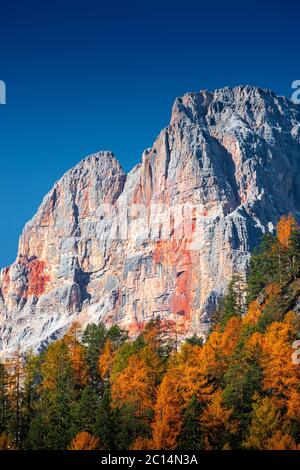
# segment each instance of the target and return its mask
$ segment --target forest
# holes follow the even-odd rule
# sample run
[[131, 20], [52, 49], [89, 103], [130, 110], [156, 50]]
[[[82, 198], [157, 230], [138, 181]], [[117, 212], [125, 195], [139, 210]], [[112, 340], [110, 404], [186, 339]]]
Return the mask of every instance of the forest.
[[210, 329], [205, 340], [197, 336], [179, 339], [174, 322], [156, 318], [150, 321], [137, 338], [131, 339], [116, 325], [109, 328], [102, 324], [91, 324], [82, 332], [79, 324], [74, 323], [63, 338], [54, 342], [38, 354], [16, 352], [0, 364], [0, 450], [7, 450], [174, 450], [300, 450], [300, 357], [295, 346], [300, 338], [300, 277], [300, 230], [293, 216], [282, 216], [278, 224], [276, 235], [266, 234], [251, 259], [246, 281], [237, 273], [233, 275], [226, 295], [211, 319]]

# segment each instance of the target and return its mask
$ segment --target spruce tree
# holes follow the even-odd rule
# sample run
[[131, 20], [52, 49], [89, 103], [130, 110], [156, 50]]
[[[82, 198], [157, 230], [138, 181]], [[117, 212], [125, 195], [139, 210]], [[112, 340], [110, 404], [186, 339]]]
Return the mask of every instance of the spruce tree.
[[278, 281], [278, 259], [276, 255], [276, 249], [277, 241], [275, 237], [268, 233], [263, 236], [261, 242], [258, 247], [254, 252], [251, 257], [247, 278], [247, 295], [246, 300], [248, 305], [252, 301], [258, 298], [263, 291], [264, 288], [271, 282]]
[[53, 392], [53, 394], [50, 398], [48, 413], [49, 423], [46, 436], [45, 437], [45, 448], [52, 450], [63, 450], [67, 448], [74, 436], [72, 432], [74, 428], [72, 417], [72, 407], [74, 404], [74, 387], [71, 368], [66, 364], [65, 370], [61, 372], [60, 376], [58, 378], [56, 388]]
[[220, 303], [219, 307], [215, 311], [212, 316], [212, 325], [210, 329], [210, 333], [218, 324], [223, 331], [229, 319], [233, 317], [241, 317], [244, 311], [245, 286], [245, 282], [240, 274], [233, 274], [232, 278], [228, 286], [227, 292], [225, 296]]
[[261, 353], [259, 345], [252, 348], [247, 347], [247, 339], [251, 333], [251, 329], [244, 331], [243, 336], [238, 343], [230, 360], [228, 369], [225, 375], [225, 380], [223, 396], [225, 405], [229, 408], [233, 409], [233, 417], [237, 419], [239, 423], [239, 432], [235, 437], [235, 441], [232, 443], [234, 448], [237, 448], [245, 437], [249, 423], [251, 410], [252, 410], [253, 398], [255, 394], [261, 392], [262, 378], [262, 372], [260, 364], [260, 355]]
[[199, 417], [201, 413], [202, 406], [195, 396], [193, 396], [190, 401], [187, 407], [183, 416], [182, 428], [178, 440], [178, 449], [183, 450], [198, 450], [203, 449], [203, 435], [202, 437], [199, 421]]
[[71, 413], [72, 411], [73, 433], [71, 433], [76, 435], [81, 432], [88, 432], [89, 434], [93, 434], [95, 424], [97, 420], [98, 404], [100, 400], [99, 395], [94, 388], [89, 385], [82, 390], [80, 398], [75, 402], [72, 408]]
[[111, 341], [115, 348], [119, 348], [128, 338], [128, 336], [127, 332], [122, 330], [118, 325], [114, 325], [108, 330], [107, 334], [107, 338]]
[[194, 335], [186, 339], [186, 342], [189, 344], [196, 346], [202, 346], [203, 344], [203, 338], [195, 334]]
[[118, 432], [118, 429], [116, 425], [116, 412], [112, 409], [110, 387], [109, 383], [106, 383], [103, 395], [101, 399], [99, 400], [97, 410], [96, 409], [95, 421], [93, 433], [100, 438], [101, 446], [104, 450], [113, 450], [115, 447], [115, 436]]
[[62, 339], [51, 344], [45, 354], [43, 363], [41, 367], [42, 381], [40, 388], [41, 393], [35, 409], [35, 415], [31, 422], [27, 447], [33, 449], [60, 450], [66, 449], [74, 436], [72, 434], [74, 427], [73, 422], [72, 409], [78, 394], [75, 388], [74, 375], [71, 365], [68, 348]]
[[293, 231], [291, 235], [290, 243], [288, 251], [288, 253], [290, 261], [291, 279], [294, 280], [298, 277], [300, 276], [300, 229], [299, 227]]
[[88, 366], [89, 370], [90, 382], [91, 387], [99, 391], [101, 386], [101, 379], [98, 364], [100, 352], [104, 347], [107, 335], [107, 329], [103, 323], [99, 323], [98, 325], [94, 324], [91, 324], [87, 326], [82, 336], [81, 342], [85, 346], [86, 350], [86, 359]]

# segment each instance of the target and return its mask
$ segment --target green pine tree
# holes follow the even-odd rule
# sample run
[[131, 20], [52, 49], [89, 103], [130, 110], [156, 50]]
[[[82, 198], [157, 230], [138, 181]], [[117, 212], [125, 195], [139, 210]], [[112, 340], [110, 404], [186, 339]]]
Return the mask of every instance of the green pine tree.
[[199, 422], [199, 415], [200, 417], [202, 407], [200, 402], [193, 396], [188, 405], [184, 414], [181, 432], [178, 441], [178, 449], [183, 450], [199, 450], [203, 448], [203, 438], [200, 427]]
[[93, 434], [98, 412], [99, 395], [94, 388], [89, 385], [82, 390], [80, 398], [75, 402], [72, 408], [72, 420], [73, 424], [74, 436], [80, 432], [88, 432], [89, 434]]
[[225, 296], [218, 307], [213, 314], [211, 323], [210, 332], [219, 324], [223, 330], [229, 319], [233, 317], [241, 317], [244, 312], [245, 306], [245, 283], [241, 275], [237, 274], [234, 274], [228, 286], [227, 292]]
[[99, 437], [101, 443], [101, 447], [105, 450], [113, 450], [115, 447], [114, 440], [115, 442], [115, 436], [118, 431], [116, 426], [115, 413], [112, 409], [111, 402], [110, 386], [108, 382], [105, 386], [104, 392], [102, 397], [98, 404], [96, 412], [96, 417], [94, 427], [94, 434]]
[[100, 352], [104, 347], [107, 335], [107, 330], [104, 324], [100, 323], [98, 325], [92, 324], [88, 325], [85, 330], [82, 336], [81, 342], [85, 346], [86, 350], [86, 359], [89, 369], [89, 373], [90, 381], [91, 385], [94, 389], [99, 391], [101, 386], [101, 379], [98, 364]]
[[238, 448], [246, 435], [250, 419], [254, 395], [261, 392], [262, 374], [260, 363], [260, 349], [258, 345], [254, 350], [248, 350], [245, 345], [247, 338], [252, 331], [250, 327], [249, 329], [244, 331], [242, 336], [235, 349], [230, 361], [228, 369], [225, 375], [225, 380], [223, 396], [225, 405], [234, 410], [233, 417], [237, 419], [239, 423], [239, 431], [235, 436], [231, 447]]
[[276, 237], [268, 233], [263, 236], [261, 242], [252, 255], [248, 272], [247, 281], [247, 293], [246, 300], [247, 304], [259, 297], [263, 290], [269, 283], [277, 281], [279, 277], [278, 264], [278, 257], [276, 253], [276, 247], [278, 244]]
[[203, 338], [198, 336], [199, 335], [194, 334], [194, 335], [186, 339], [186, 343], [190, 344], [191, 345], [198, 346], [202, 346], [203, 344]]

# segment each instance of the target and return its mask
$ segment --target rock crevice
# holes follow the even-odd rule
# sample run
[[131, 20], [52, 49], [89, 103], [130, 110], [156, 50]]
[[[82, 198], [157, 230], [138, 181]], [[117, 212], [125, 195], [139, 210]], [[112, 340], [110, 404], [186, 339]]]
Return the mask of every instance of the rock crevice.
[[179, 335], [204, 334], [211, 314], [224, 292], [233, 272], [245, 274], [251, 252], [264, 232], [273, 230], [281, 215], [291, 212], [299, 218], [300, 204], [300, 107], [270, 91], [250, 86], [189, 93], [175, 100], [170, 124], [161, 132], [151, 148], [144, 152], [141, 163], [126, 175], [112, 153], [107, 151], [89, 156], [64, 175], [44, 199], [35, 217], [26, 225], [20, 238], [17, 260], [11, 266], [2, 270], [0, 276], [0, 345], [4, 354], [18, 348], [35, 350], [63, 334], [75, 318], [84, 325], [90, 322], [118, 323], [133, 335], [137, 334], [149, 319], [157, 315], [174, 322]]

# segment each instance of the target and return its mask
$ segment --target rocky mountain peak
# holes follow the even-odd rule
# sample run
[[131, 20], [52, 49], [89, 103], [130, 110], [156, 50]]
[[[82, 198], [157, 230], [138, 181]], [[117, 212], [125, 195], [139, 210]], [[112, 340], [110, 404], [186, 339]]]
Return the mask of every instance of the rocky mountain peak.
[[0, 346], [4, 354], [16, 349], [38, 348], [61, 336], [75, 319], [84, 325], [91, 322], [119, 323], [134, 337], [152, 317], [159, 316], [173, 322], [180, 338], [193, 333], [205, 334], [210, 316], [224, 292], [233, 272], [245, 274], [250, 254], [264, 232], [273, 231], [281, 215], [291, 212], [300, 217], [300, 183], [298, 178], [300, 167], [300, 107], [270, 91], [251, 86], [241, 86], [187, 94], [174, 101], [170, 125], [163, 129], [150, 149], [144, 152], [141, 163], [126, 175], [114, 155], [107, 151], [94, 154], [81, 161], [58, 181], [44, 199], [36, 215], [25, 227], [20, 239], [17, 260], [0, 273]]
[[244, 120], [244, 124], [253, 127], [257, 130], [257, 125], [264, 123], [280, 126], [280, 124], [285, 125], [289, 122], [293, 126], [299, 122], [299, 117], [300, 107], [289, 100], [285, 97], [279, 97], [271, 90], [248, 85], [233, 87], [228, 87], [217, 89], [212, 93], [206, 90], [202, 90], [198, 93], [188, 93], [181, 97], [176, 98], [172, 109], [171, 124], [177, 121], [188, 119], [193, 123], [204, 124], [204, 126], [210, 126], [211, 118], [215, 117], [219, 123], [221, 118], [225, 119], [233, 116], [237, 119]]

